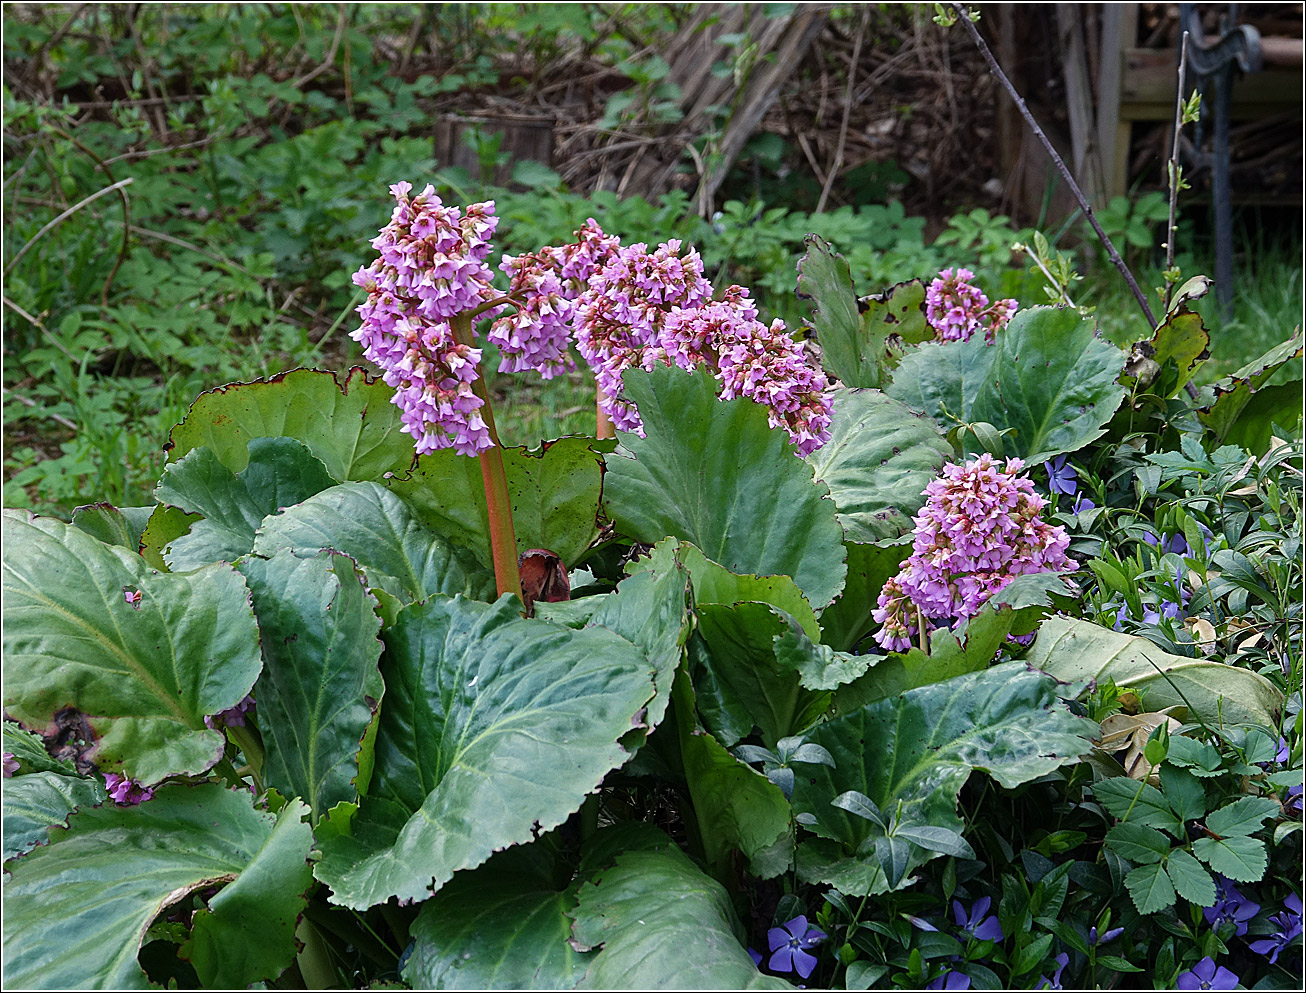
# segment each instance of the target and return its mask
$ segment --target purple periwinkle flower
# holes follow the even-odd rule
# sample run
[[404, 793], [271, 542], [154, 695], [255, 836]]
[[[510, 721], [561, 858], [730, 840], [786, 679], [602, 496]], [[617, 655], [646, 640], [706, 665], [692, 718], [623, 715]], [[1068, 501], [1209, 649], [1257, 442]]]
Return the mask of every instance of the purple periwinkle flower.
[[1176, 534], [1172, 536], [1158, 538], [1149, 532], [1143, 536], [1146, 543], [1158, 549], [1161, 554], [1174, 554], [1182, 556], [1187, 556], [1191, 554], [1191, 550], [1182, 534]]
[[1077, 479], [1077, 472], [1073, 465], [1068, 465], [1066, 455], [1059, 455], [1049, 462], [1044, 462], [1044, 467], [1048, 474], [1048, 487], [1051, 492], [1067, 496], [1073, 495], [1078, 490]]
[[1069, 961], [1069, 957], [1067, 953], [1063, 952], [1055, 956], [1054, 960], [1057, 964], [1057, 967], [1052, 978], [1040, 977], [1040, 984], [1036, 989], [1043, 989], [1062, 990], [1061, 976]]
[[805, 916], [801, 915], [780, 926], [768, 930], [768, 941], [772, 954], [768, 966], [772, 971], [779, 972], [795, 971], [804, 979], [810, 976], [818, 959], [807, 951], [828, 937], [825, 933], [814, 927], [809, 927]]
[[985, 896], [975, 900], [968, 914], [959, 900], [954, 900], [952, 905], [955, 922], [959, 928], [977, 940], [985, 940], [998, 941], [1003, 939], [1004, 935], [996, 915], [987, 915], [992, 902], [990, 897]]
[[1020, 473], [1025, 464], [1019, 459], [1008, 459], [1003, 467], [987, 452], [966, 463], [945, 465], [940, 476], [925, 487], [926, 504], [916, 516], [913, 552], [883, 587], [872, 615], [881, 626], [874, 639], [889, 651], [905, 651], [922, 628], [922, 619], [953, 621], [974, 616], [992, 595], [1004, 589], [1016, 576], [1064, 569], [1072, 564], [1064, 553], [1070, 541], [1063, 527], [1048, 525], [1040, 516], [1048, 502], [1034, 491], [1031, 478]]
[[110, 798], [120, 805], [137, 805], [151, 798], [154, 792], [153, 787], [145, 787], [128, 777], [115, 773], [106, 773], [105, 778], [107, 791]]
[[1248, 943], [1251, 950], [1261, 955], [1268, 955], [1271, 964], [1275, 964], [1280, 953], [1297, 937], [1303, 934], [1302, 903], [1301, 898], [1296, 894], [1290, 894], [1284, 901], [1285, 910], [1270, 917], [1270, 922], [1278, 929], [1268, 938]]
[[933, 980], [924, 987], [928, 990], [969, 990], [971, 983], [970, 977], [963, 972], [949, 971]]
[[1092, 510], [1096, 508], [1096, 504], [1082, 493], [1078, 493], [1072, 506], [1072, 513], [1078, 515]]
[[1301, 818], [1303, 814], [1303, 784], [1295, 784], [1288, 789], [1283, 805], [1285, 814]]
[[1096, 926], [1090, 927], [1088, 945], [1095, 947], [1101, 944], [1107, 944], [1119, 937], [1124, 931], [1123, 927], [1112, 928], [1100, 934]]
[[1222, 966], [1217, 967], [1213, 959], [1208, 956], [1199, 961], [1191, 970], [1180, 974], [1176, 982], [1177, 988], [1184, 990], [1235, 990], [1239, 982], [1239, 976]]
[[748, 954], [753, 961], [755, 966], [760, 969], [763, 957], [761, 953], [750, 946], [747, 949]]
[[1260, 905], [1241, 894], [1227, 877], [1217, 874], [1216, 880], [1217, 890], [1216, 902], [1211, 906], [1203, 909], [1203, 914], [1208, 924], [1214, 929], [1218, 928], [1222, 925], [1231, 923], [1235, 925], [1235, 936], [1246, 935], [1248, 928], [1247, 922], [1253, 918], [1260, 910]]
[[1143, 624], [1157, 625], [1162, 618], [1177, 620], [1181, 614], [1181, 608], [1179, 604], [1169, 601], [1161, 601], [1159, 612], [1148, 605], [1144, 606]]

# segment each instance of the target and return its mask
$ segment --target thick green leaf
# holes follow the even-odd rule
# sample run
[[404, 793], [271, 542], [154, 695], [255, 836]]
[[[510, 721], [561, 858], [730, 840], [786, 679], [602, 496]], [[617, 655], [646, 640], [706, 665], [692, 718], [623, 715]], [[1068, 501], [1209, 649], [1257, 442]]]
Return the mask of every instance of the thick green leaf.
[[197, 448], [167, 466], [154, 494], [156, 501], [205, 518], [192, 525], [188, 533], [173, 540], [164, 551], [164, 559], [172, 571], [186, 571], [214, 561], [234, 561], [253, 547], [256, 531], [264, 518], [337, 484], [327, 473], [325, 467], [305, 446], [291, 438], [260, 438], [249, 441], [247, 466], [238, 474], [231, 472], [208, 447]]
[[875, 355], [879, 366], [879, 383], [847, 383], [851, 386], [883, 386], [890, 371], [897, 366], [908, 347], [934, 340], [936, 336], [934, 329], [927, 322], [925, 302], [926, 288], [922, 280], [914, 279], [896, 285], [883, 292], [858, 298], [861, 323], [859, 345], [862, 355]]
[[[656, 694], [649, 702], [642, 720], [643, 730], [650, 733], [662, 722], [671, 698], [673, 680], [682, 660], [691, 625], [688, 598], [689, 577], [679, 563], [673, 563], [628, 577], [615, 592], [596, 599], [601, 601], [583, 626], [608, 630], [635, 646], [653, 666]], [[638, 743], [632, 734], [623, 738], [623, 746], [632, 747]]]
[[797, 296], [813, 301], [812, 326], [821, 349], [822, 364], [828, 373], [848, 386], [879, 386], [879, 370], [875, 354], [862, 354], [860, 337], [862, 323], [848, 262], [817, 235], [809, 233], [804, 240], [807, 250], [798, 265]]
[[644, 822], [625, 822], [599, 830], [584, 843], [579, 868], [573, 877], [570, 862], [558, 858], [550, 837], [497, 854], [477, 869], [458, 873], [453, 880], [425, 903], [412, 927], [413, 950], [402, 972], [404, 980], [417, 989], [574, 989], [596, 953], [577, 952], [569, 943], [577, 891], [583, 883], [626, 851], [667, 849], [671, 844], [664, 832]]
[[1157, 912], [1173, 905], [1176, 897], [1175, 891], [1163, 865], [1159, 862], [1138, 867], [1131, 871], [1125, 878], [1125, 884], [1140, 914], [1147, 914]]
[[[50, 726], [56, 714], [71, 709], [84, 714], [97, 741], [90, 758], [106, 770], [119, 771], [150, 785], [172, 774], [200, 774], [220, 759], [226, 738], [204, 726], [204, 717], [236, 705], [250, 691], [259, 672], [258, 635], [244, 580], [229, 565], [217, 564], [183, 575], [158, 574], [137, 554], [105, 544], [62, 522], [21, 512], [4, 511], [4, 705], [10, 716], [32, 729]], [[137, 604], [126, 603], [124, 591], [141, 593]]]
[[913, 529], [912, 515], [924, 504], [924, 487], [936, 477], [953, 452], [934, 421], [876, 390], [844, 389], [834, 394], [834, 413], [830, 441], [807, 457], [818, 479], [828, 485], [847, 541], [866, 543], [899, 536]]
[[754, 965], [743, 943], [743, 932], [724, 888], [673, 847], [661, 852], [630, 852], [620, 857], [612, 867], [581, 888], [572, 931], [576, 945], [587, 950], [602, 947], [589, 965], [582, 989], [791, 989], [784, 980], [763, 975]]
[[1077, 450], [1104, 433], [1105, 427], [1124, 397], [1124, 388], [1116, 383], [1124, 363], [1124, 353], [1095, 334], [1094, 322], [1069, 308], [1035, 307], [1018, 312], [995, 339], [992, 375], [978, 391], [969, 420], [984, 421], [1016, 431], [1004, 439], [1007, 452], [1032, 463]]
[[3, 792], [3, 859], [8, 859], [46, 841], [49, 826], [66, 823], [67, 816], [79, 807], [103, 804], [107, 797], [104, 785], [98, 778], [85, 778], [45, 771], [16, 777], [6, 781]]
[[1091, 622], [1056, 616], [1044, 622], [1025, 661], [1063, 681], [1110, 680], [1123, 689], [1139, 686], [1146, 688], [1148, 706], [1154, 710], [1176, 705], [1188, 706], [1190, 718], [1214, 725], [1252, 723], [1268, 727], [1277, 727], [1276, 714], [1282, 706], [1282, 695], [1267, 679], [1247, 669], [1211, 660], [1187, 658], [1166, 653], [1145, 639], [1114, 632]]
[[1171, 845], [1165, 835], [1155, 829], [1129, 821], [1115, 826], [1107, 832], [1106, 839], [1114, 851], [1123, 858], [1135, 864], [1161, 862], [1170, 855]]
[[[863, 862], [862, 845], [873, 845], [878, 831], [872, 822], [832, 806], [835, 798], [851, 789], [863, 794], [885, 812], [895, 812], [903, 824], [944, 828], [959, 834], [964, 826], [956, 812], [957, 793], [974, 768], [985, 771], [1004, 786], [1013, 787], [1075, 760], [1088, 749], [1097, 725], [1071, 714], [1058, 698], [1059, 684], [1019, 663], [1008, 663], [917, 689], [866, 706], [813, 728], [808, 740], [825, 747], [835, 759], [835, 768], [811, 764], [797, 780], [791, 802], [815, 833], [844, 847], [837, 854], [826, 845], [804, 855], [808, 842], [800, 844], [800, 873], [806, 858], [809, 880], [830, 882], [852, 896], [881, 891], [889, 875], [882, 861], [877, 874], [873, 854], [870, 868], [840, 872], [837, 884], [829, 867], [839, 858]], [[916, 847], [904, 872], [935, 857], [935, 853]], [[858, 890], [843, 889], [850, 875], [868, 885]], [[815, 862], [826, 868], [812, 873]]]
[[1105, 426], [1125, 395], [1117, 380], [1124, 363], [1124, 353], [1095, 335], [1092, 321], [1067, 308], [1035, 307], [1020, 311], [989, 347], [978, 335], [968, 341], [924, 345], [905, 356], [887, 392], [891, 396], [939, 420], [941, 424], [984, 422], [1015, 432], [1004, 437], [1005, 454], [1034, 462], [1079, 449], [1105, 432]]
[[790, 575], [815, 608], [826, 606], [842, 588], [846, 572], [841, 530], [827, 486], [813, 480], [811, 467], [797, 457], [784, 431], [770, 428], [764, 408], [744, 398], [723, 402], [716, 398], [713, 377], [703, 369], [691, 374], [661, 365], [650, 372], [630, 369], [625, 376], [626, 393], [639, 409], [647, 437], [622, 434], [623, 450], [605, 458], [604, 498], [611, 516], [624, 534], [651, 545], [669, 535], [691, 542], [733, 574]]
[[199, 515], [186, 513], [177, 508], [159, 504], [153, 510], [140, 537], [140, 553], [150, 566], [163, 572], [170, 571], [163, 554], [165, 549], [175, 540], [186, 534], [192, 525], [202, 519]]
[[816, 616], [810, 604], [789, 576], [736, 575], [709, 559], [695, 545], [670, 537], [657, 543], [647, 556], [637, 558], [626, 565], [626, 572], [631, 575], [646, 570], [664, 570], [673, 562], [679, 562], [689, 573], [695, 603], [731, 605], [750, 601], [770, 604], [789, 614], [811, 638], [819, 638], [819, 628]]
[[[804, 689], [798, 669], [781, 664], [776, 655], [776, 640], [789, 630], [789, 616], [767, 604], [746, 602], [729, 607], [713, 604], [697, 604], [698, 634], [708, 650], [693, 655], [692, 675], [700, 709], [709, 728], [728, 748], [757, 725], [767, 747], [773, 748], [779, 739], [801, 732], [821, 716], [829, 702], [829, 693]], [[722, 707], [732, 718], [723, 724], [715, 712]]]
[[1295, 383], [1276, 388], [1265, 386], [1267, 380], [1283, 365], [1301, 357], [1303, 350], [1302, 330], [1299, 326], [1290, 338], [1216, 383], [1204, 392], [1197, 417], [1212, 434], [1216, 445], [1234, 441], [1258, 454], [1265, 449], [1271, 424], [1276, 419], [1291, 427], [1300, 413], [1301, 384]]
[[1215, 883], [1211, 876], [1192, 855], [1180, 848], [1171, 852], [1166, 866], [1167, 872], [1178, 895], [1198, 906], [1205, 907], [1214, 906], [1217, 894]]
[[[1191, 378], [1196, 369], [1209, 355], [1210, 335], [1199, 315], [1181, 305], [1171, 311], [1149, 340], [1135, 343], [1121, 378], [1126, 385], [1132, 385], [1142, 378], [1147, 392], [1160, 392], [1167, 397], [1174, 397]], [[1149, 361], [1155, 364], [1156, 381], [1150, 383], [1140, 373], [1140, 367]], [[1173, 362], [1173, 372], [1165, 373], [1166, 362]]]
[[[520, 604], [509, 595], [492, 605], [440, 596], [404, 608], [386, 632], [382, 669], [387, 692], [375, 745], [376, 764], [369, 793], [349, 827], [335, 837], [319, 839], [325, 856], [316, 873], [333, 888], [333, 901], [361, 909], [392, 897], [423, 900], [461, 870], [477, 866], [494, 853], [561, 824], [610, 771], [629, 758], [619, 739], [639, 723], [655, 694], [660, 663], [649, 659], [640, 648], [604, 627], [574, 630], [520, 617]], [[651, 602], [646, 611], [668, 617], [679, 635], [685, 592], [684, 581], [660, 587], [672, 605], [663, 613]]]
[[459, 874], [424, 905], [411, 929], [415, 948], [403, 970], [403, 979], [417, 989], [524, 990], [573, 990], [582, 979], [593, 953], [578, 953], [569, 943], [572, 922], [568, 914], [574, 907], [579, 881], [561, 890], [536, 885], [513, 872], [496, 871], [489, 865]]
[[1249, 835], [1259, 830], [1265, 819], [1278, 813], [1281, 809], [1278, 803], [1270, 798], [1246, 796], [1224, 806], [1210, 814], [1206, 819], [1206, 826], [1212, 832], [1221, 836]]
[[905, 653], [890, 653], [887, 658], [871, 656], [873, 667], [866, 674], [839, 688], [834, 699], [834, 710], [839, 713], [847, 713], [867, 703], [897, 695], [908, 690], [987, 668], [1012, 631], [1021, 628], [1028, 629], [1030, 617], [1044, 613], [1048, 591], [1066, 589], [1058, 573], [1043, 573], [1016, 577], [1008, 587], [988, 601], [976, 616], [959, 624], [956, 631], [941, 627], [930, 633], [930, 654], [914, 646]]
[[154, 798], [138, 806], [109, 805], [83, 809], [69, 818], [69, 827], [52, 829], [49, 843], [6, 865], [12, 876], [4, 888], [3, 946], [6, 986], [48, 989], [101, 988], [147, 988], [148, 983], [135, 957], [148, 927], [159, 911], [200, 889], [230, 883], [195, 919], [191, 942], [183, 948], [205, 985], [240, 989], [260, 980], [275, 978], [295, 955], [294, 930], [311, 877], [307, 860], [313, 842], [302, 802], [291, 801], [277, 818], [254, 810], [248, 792], [227, 790], [213, 783], [191, 787], [166, 785]]
[[495, 587], [493, 573], [420, 523], [410, 508], [396, 495], [377, 483], [364, 481], [333, 486], [265, 520], [258, 531], [253, 550], [257, 554], [271, 557], [278, 549], [290, 548], [300, 555], [328, 548], [350, 555], [363, 570], [370, 584], [407, 603], [435, 594], [463, 594], [480, 599], [492, 598]]
[[5, 719], [3, 723], [3, 751], [10, 754], [20, 764], [14, 775], [48, 771], [70, 776], [76, 775], [74, 763], [66, 759], [56, 759], [47, 752], [41, 737], [23, 729], [16, 723]]
[[1193, 851], [1196, 856], [1206, 862], [1214, 871], [1239, 882], [1257, 882], [1263, 878], [1267, 865], [1267, 855], [1264, 843], [1258, 839], [1238, 835], [1225, 838], [1200, 837], [1193, 842]]
[[971, 417], [971, 411], [982, 386], [990, 377], [996, 350], [987, 344], [982, 336], [976, 335], [968, 341], [926, 343], [906, 354], [885, 390], [887, 395], [933, 418], [946, 428], [960, 421], [978, 420]]
[[401, 432], [401, 414], [391, 401], [394, 391], [379, 380], [369, 380], [362, 368], [351, 369], [342, 385], [331, 372], [299, 369], [250, 383], [233, 384], [200, 394], [182, 422], [173, 428], [167, 447], [170, 462], [201, 446], [209, 447], [232, 472], [241, 472], [248, 461], [248, 441], [258, 438], [291, 437], [303, 443], [325, 465], [327, 473], [335, 480], [381, 480], [388, 473], [407, 473], [414, 459], [413, 438]]
[[1113, 816], [1136, 826], [1164, 829], [1177, 837], [1182, 835], [1182, 824], [1161, 792], [1149, 784], [1124, 776], [1119, 776], [1098, 781], [1091, 787], [1095, 797]]
[[857, 656], [844, 652], [837, 652], [825, 645], [813, 642], [792, 618], [787, 618], [787, 628], [772, 641], [776, 659], [781, 668], [798, 672], [801, 687], [813, 691], [834, 690], [859, 678], [875, 663], [881, 661], [881, 657], [872, 655]]
[[908, 537], [874, 544], [845, 543], [848, 559], [848, 575], [844, 591], [820, 614], [821, 641], [838, 651], [852, 651], [874, 627], [872, 612], [877, 607], [877, 599], [886, 581], [897, 573], [911, 551], [911, 541]]
[[239, 566], [249, 585], [260, 630], [264, 669], [254, 689], [265, 752], [264, 780], [284, 795], [303, 797], [312, 808], [314, 821], [338, 802], [356, 800], [361, 743], [378, 709], [384, 688], [378, 666], [382, 649], [375, 598], [369, 594], [349, 557], [328, 551], [304, 560], [285, 549], [269, 559], [246, 557]]
[[[765, 879], [787, 870], [791, 850], [791, 808], [780, 789], [760, 773], [730, 754], [695, 718], [694, 691], [688, 678], [682, 671], [675, 680], [675, 714], [686, 783], [693, 800], [693, 808], [709, 865], [724, 867], [730, 850], [737, 849], [753, 862], [754, 873]], [[781, 852], [776, 852], [780, 841], [788, 841]]]
[[[597, 518], [602, 484], [602, 449], [607, 446], [592, 439], [573, 437], [543, 444], [540, 449], [508, 448], [502, 452], [519, 551], [535, 548], [548, 549], [558, 555], [569, 570], [598, 536]], [[478, 561], [488, 566], [492, 563], [484, 484], [479, 461], [447, 449], [419, 456], [411, 474], [386, 481], [387, 486], [404, 499], [421, 523], [476, 555]]]
[[118, 545], [136, 552], [139, 548], [142, 533], [154, 509], [149, 507], [116, 508], [107, 503], [97, 503], [74, 509], [71, 524], [107, 544]]

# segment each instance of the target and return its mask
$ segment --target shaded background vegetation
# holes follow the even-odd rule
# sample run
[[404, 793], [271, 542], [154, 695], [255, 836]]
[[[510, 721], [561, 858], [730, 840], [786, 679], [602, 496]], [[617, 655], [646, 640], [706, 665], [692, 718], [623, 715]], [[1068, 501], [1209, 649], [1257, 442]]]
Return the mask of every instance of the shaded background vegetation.
[[[361, 360], [349, 333], [360, 297], [348, 277], [369, 258], [368, 241], [389, 215], [388, 184], [431, 181], [451, 203], [494, 198], [501, 218], [499, 250], [514, 253], [564, 241], [589, 215], [628, 241], [681, 238], [699, 247], [715, 282], [751, 285], [765, 313], [801, 327], [807, 311], [794, 296], [794, 268], [806, 232], [819, 232], [847, 257], [863, 294], [955, 264], [973, 267], [989, 294], [1043, 300], [1042, 280], [1010, 246], [1038, 226], [1085, 274], [1075, 302], [1096, 306], [1105, 335], [1124, 343], [1146, 331], [1126, 291], [1074, 216], [1008, 216], [992, 150], [996, 91], [962, 36], [935, 27], [926, 6], [823, 6], [821, 28], [709, 203], [695, 202], [694, 187], [724, 129], [728, 105], [689, 118], [669, 62], [698, 5], [107, 5], [6, 7], [4, 41], [4, 503], [62, 513], [93, 499], [140, 505], [158, 472], [168, 431], [200, 390], [301, 366], [344, 368]], [[1215, 338], [1207, 378], [1228, 372], [1282, 338], [1302, 319], [1300, 224], [1270, 227], [1259, 214], [1240, 229], [1241, 284], [1232, 321], [1206, 314]], [[591, 426], [589, 374], [580, 372], [547, 384], [495, 375], [505, 441], [526, 444]], [[1123, 242], [1144, 286], [1159, 286], [1162, 195], [1142, 192], [1105, 210], [1107, 230]], [[548, 119], [551, 131], [545, 162], [513, 157], [501, 130], [457, 123], [456, 115]], [[767, 57], [745, 32], [718, 36], [713, 77], [738, 85]], [[1187, 272], [1210, 271], [1204, 207], [1183, 213], [1179, 262]], [[638, 153], [670, 135], [687, 146], [655, 189], [636, 183]], [[774, 5], [767, 14], [790, 17], [792, 5]]]

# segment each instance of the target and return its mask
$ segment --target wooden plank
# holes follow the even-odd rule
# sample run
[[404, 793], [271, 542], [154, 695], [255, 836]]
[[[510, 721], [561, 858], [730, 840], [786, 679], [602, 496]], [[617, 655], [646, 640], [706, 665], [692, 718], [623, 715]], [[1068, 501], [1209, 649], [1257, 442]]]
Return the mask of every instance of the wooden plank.
[[[1175, 52], [1165, 50], [1134, 48], [1126, 50], [1122, 74], [1120, 115], [1123, 120], [1134, 121], [1171, 120], [1174, 114], [1175, 89], [1177, 84]], [[1235, 79], [1231, 100], [1231, 113], [1234, 120], [1253, 119], [1282, 111], [1287, 107], [1302, 104], [1304, 75], [1300, 69], [1270, 69], [1261, 72], [1244, 75]]]
[[1087, 196], [1099, 207], [1104, 203], [1104, 189], [1101, 181], [1102, 169], [1095, 134], [1091, 87], [1085, 49], [1082, 22], [1083, 4], [1060, 3], [1056, 5], [1060, 52], [1062, 57], [1072, 148], [1072, 173]]

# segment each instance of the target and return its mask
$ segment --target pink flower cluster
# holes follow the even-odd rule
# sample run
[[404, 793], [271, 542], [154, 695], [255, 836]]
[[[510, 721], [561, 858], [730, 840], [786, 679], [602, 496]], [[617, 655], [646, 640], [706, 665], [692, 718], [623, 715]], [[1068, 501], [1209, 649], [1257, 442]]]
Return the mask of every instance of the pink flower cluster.
[[130, 778], [114, 773], [109, 773], [105, 775], [107, 792], [110, 798], [120, 805], [137, 805], [151, 798], [154, 793], [154, 789], [150, 787], [145, 787]]
[[680, 242], [672, 240], [651, 253], [643, 243], [623, 248], [592, 280], [579, 306], [578, 348], [594, 369], [605, 409], [618, 429], [642, 433], [642, 423], [635, 408], [623, 398], [621, 375], [630, 368], [652, 369], [658, 362], [690, 370], [706, 365], [722, 383], [722, 400], [747, 397], [767, 408], [770, 425], [787, 430], [801, 455], [815, 450], [829, 439], [832, 405], [826, 393], [830, 385], [813, 346], [793, 340], [778, 319], [768, 327], [757, 320], [758, 311], [744, 287], [728, 286], [721, 301], [712, 301], [699, 254], [692, 250], [679, 257]]
[[926, 316], [938, 339], [968, 341], [977, 331], [982, 330], [988, 343], [992, 345], [997, 330], [1005, 327], [1015, 313], [1018, 305], [1015, 299], [1000, 300], [990, 305], [987, 295], [970, 283], [975, 273], [965, 268], [941, 270], [926, 292]]
[[1030, 477], [1019, 474], [1024, 462], [1012, 458], [1001, 468], [988, 452], [967, 463], [945, 465], [942, 476], [925, 487], [926, 503], [916, 517], [912, 555], [902, 563], [899, 573], [885, 584], [872, 615], [881, 626], [874, 639], [889, 651], [906, 651], [923, 627], [973, 617], [988, 599], [1006, 587], [1018, 575], [1064, 570], [1071, 564], [1065, 553], [1069, 540], [1063, 527], [1046, 524], [1039, 515], [1048, 502], [1034, 491]]
[[394, 401], [402, 412], [403, 430], [414, 437], [419, 455], [450, 446], [464, 454], [475, 454], [493, 445], [479, 410], [484, 402], [472, 392], [481, 350], [455, 341], [450, 319], [498, 298], [491, 284], [493, 272], [485, 262], [497, 222], [493, 202], [472, 204], [464, 211], [443, 204], [429, 184], [418, 197], [408, 197], [412, 185], [402, 181], [389, 188], [397, 203], [390, 222], [372, 242], [380, 257], [354, 275], [354, 282], [368, 292], [367, 300], [357, 309], [363, 325], [350, 335], [363, 345], [366, 357], [382, 368], [384, 381], [396, 390]]
[[465, 337], [455, 340], [453, 318], [481, 310], [495, 318], [487, 334], [500, 350], [500, 371], [536, 370], [546, 379], [572, 368], [569, 346], [572, 340], [593, 369], [604, 409], [620, 430], [642, 431], [639, 414], [623, 396], [622, 374], [629, 368], [651, 369], [657, 362], [692, 369], [706, 364], [723, 384], [722, 398], [747, 397], [767, 407], [771, 426], [786, 428], [801, 454], [809, 453], [830, 438], [831, 402], [815, 346], [794, 341], [779, 321], [764, 327], [746, 290], [734, 285], [715, 303], [698, 253], [674, 239], [651, 251], [642, 243], [623, 248], [591, 219], [576, 233], [576, 242], [520, 256], [504, 256], [500, 267], [509, 277], [513, 312], [498, 317], [500, 302], [486, 260], [497, 221], [491, 202], [460, 209], [444, 205], [431, 186], [410, 199], [411, 184], [401, 181], [390, 188], [397, 202], [390, 222], [372, 242], [380, 257], [353, 276], [369, 296], [358, 309], [362, 325], [350, 335], [363, 345], [366, 357], [380, 367], [402, 413], [403, 429], [415, 438], [418, 455], [447, 447], [473, 455], [493, 445], [474, 389], [481, 352]]
[[486, 336], [500, 348], [500, 372], [515, 372], [531, 369], [548, 379], [574, 367], [569, 350], [570, 337], [577, 322], [577, 303], [593, 275], [617, 254], [620, 244], [619, 237], [605, 235], [592, 218], [576, 233], [577, 241], [562, 247], [546, 247], [535, 253], [515, 257], [504, 255], [500, 268], [510, 276], [509, 294], [521, 302], [516, 310], [496, 320]]
[[619, 430], [638, 431], [642, 426], [634, 407], [622, 398], [622, 374], [629, 368], [643, 366], [646, 350], [657, 345], [660, 332], [669, 314], [676, 308], [693, 309], [711, 301], [711, 287], [703, 275], [702, 258], [691, 247], [682, 259], [679, 240], [672, 239], [650, 253], [643, 242], [624, 247], [592, 278], [578, 305], [578, 324], [575, 334], [578, 349], [593, 369], [598, 387], [605, 398], [604, 408]]

